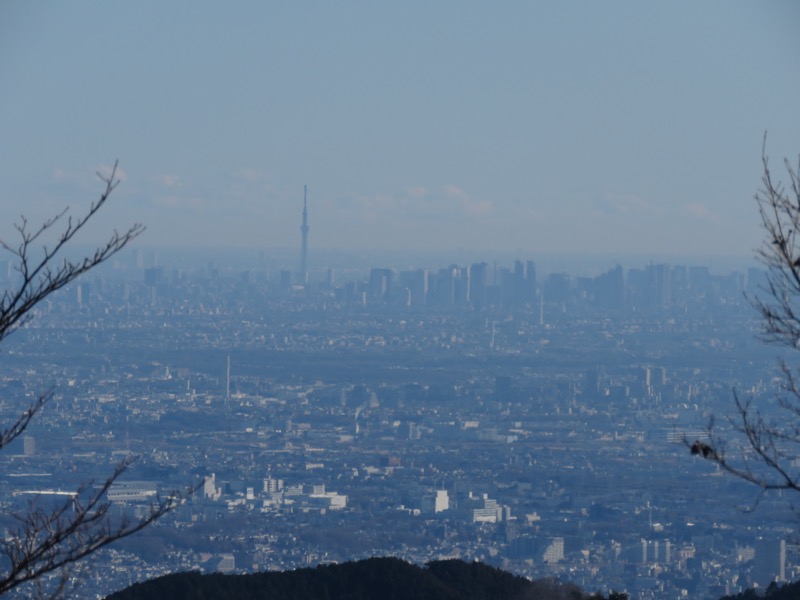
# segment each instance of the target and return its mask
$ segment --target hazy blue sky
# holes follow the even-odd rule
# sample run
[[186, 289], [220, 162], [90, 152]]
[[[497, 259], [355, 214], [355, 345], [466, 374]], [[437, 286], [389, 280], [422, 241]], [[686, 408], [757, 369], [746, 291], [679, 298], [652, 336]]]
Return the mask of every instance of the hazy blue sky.
[[309, 184], [310, 249], [333, 248], [493, 249], [519, 252], [525, 259], [543, 252], [748, 255], [761, 238], [752, 196], [759, 182], [761, 141], [765, 129], [775, 169], [800, 151], [800, 2], [474, 2], [462, 0], [383, 2], [208, 2], [5, 2], [0, 4], [0, 232], [6, 235], [12, 215], [40, 218], [64, 206], [83, 207], [100, 191], [94, 172], [120, 158], [124, 181], [96, 232], [140, 220], [149, 227], [142, 244], [215, 244], [265, 248], [299, 246], [303, 185]]

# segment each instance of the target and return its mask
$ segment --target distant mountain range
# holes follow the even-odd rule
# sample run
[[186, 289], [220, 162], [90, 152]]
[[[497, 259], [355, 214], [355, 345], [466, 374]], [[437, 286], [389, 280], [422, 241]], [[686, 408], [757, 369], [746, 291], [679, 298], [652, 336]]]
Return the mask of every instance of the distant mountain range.
[[361, 561], [327, 565], [282, 572], [269, 572], [243, 575], [205, 574], [190, 572], [172, 574], [137, 584], [108, 596], [107, 600], [424, 600], [626, 600], [627, 594], [612, 593], [607, 597], [601, 594], [588, 595], [575, 586], [550, 579], [531, 581], [481, 563], [456, 560], [433, 561], [422, 567], [395, 558], [372, 558]]

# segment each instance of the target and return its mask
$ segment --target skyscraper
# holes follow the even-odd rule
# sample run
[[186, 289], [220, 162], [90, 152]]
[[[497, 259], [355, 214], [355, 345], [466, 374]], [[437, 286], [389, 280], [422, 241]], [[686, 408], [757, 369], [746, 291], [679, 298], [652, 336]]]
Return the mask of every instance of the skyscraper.
[[763, 587], [767, 586], [773, 581], [778, 582], [782, 582], [786, 580], [785, 566], [786, 560], [786, 544], [784, 540], [767, 540], [761, 539], [756, 541], [755, 548], [755, 557], [753, 573], [754, 581]]
[[301, 280], [302, 284], [307, 284], [307, 247], [309, 227], [308, 224], [307, 197], [307, 186], [304, 185], [304, 197], [303, 218], [301, 228], [302, 239], [301, 260]]
[[479, 309], [483, 308], [486, 302], [486, 296], [488, 272], [488, 264], [484, 262], [471, 265], [469, 272], [469, 300], [472, 304], [474, 308]]

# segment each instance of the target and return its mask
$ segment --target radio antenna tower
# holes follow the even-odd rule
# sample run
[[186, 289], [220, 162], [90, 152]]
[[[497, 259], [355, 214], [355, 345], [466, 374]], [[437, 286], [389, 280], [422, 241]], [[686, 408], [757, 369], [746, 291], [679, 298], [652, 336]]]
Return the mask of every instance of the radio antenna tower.
[[307, 186], [304, 185], [304, 198], [303, 217], [301, 229], [302, 239], [301, 262], [301, 280], [304, 285], [307, 283], [307, 247], [309, 227], [308, 224], [307, 197]]
[[226, 386], [226, 402], [230, 401], [230, 392], [231, 370], [231, 359], [229, 354], [227, 357]]

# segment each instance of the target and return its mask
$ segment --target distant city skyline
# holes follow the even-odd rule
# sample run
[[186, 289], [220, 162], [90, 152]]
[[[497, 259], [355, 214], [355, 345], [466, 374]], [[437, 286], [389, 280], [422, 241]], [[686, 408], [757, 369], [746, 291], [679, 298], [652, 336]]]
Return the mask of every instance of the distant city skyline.
[[542, 253], [662, 256], [749, 256], [761, 237], [753, 195], [759, 185], [761, 144], [765, 130], [774, 175], [784, 180], [784, 156], [796, 166], [800, 145], [800, 77], [799, 4], [794, 2], [550, 3], [511, 2], [500, 7], [474, 2], [408, 3], [378, 6], [349, 2], [298, 6], [240, 0], [223, 6], [203, 0], [186, 7], [153, 2], [107, 5], [89, 1], [68, 3], [5, 3], [0, 9], [0, 211], [0, 239], [10, 239], [12, 219], [23, 213], [36, 223], [71, 205], [77, 213], [101, 192], [96, 176], [120, 158], [122, 182], [108, 208], [84, 239], [91, 243], [111, 228], [142, 221], [148, 228], [140, 243], [155, 246], [297, 248], [304, 184], [313, 192], [308, 257], [309, 269], [320, 250], [510, 253], [529, 258]]
[[[672, 266], [706, 266], [714, 275], [725, 275], [737, 271], [742, 273], [751, 268], [764, 268], [753, 255], [708, 256], [678, 255], [521, 253], [513, 251], [487, 253], [471, 249], [460, 248], [452, 251], [420, 252], [412, 249], [370, 251], [338, 249], [315, 249], [309, 253], [308, 276], [309, 284], [326, 280], [328, 269], [333, 269], [335, 273], [361, 271], [365, 273], [374, 268], [388, 268], [396, 270], [436, 269], [449, 265], [467, 266], [482, 262], [502, 268], [513, 268], [515, 261], [534, 262], [539, 273], [544, 274], [565, 272], [577, 277], [599, 275], [619, 265], [626, 269], [644, 268], [651, 264], [666, 264]], [[272, 248], [151, 246], [138, 244], [128, 251], [137, 254], [136, 258], [123, 254], [120, 260], [128, 264], [138, 262], [140, 267], [161, 266], [180, 269], [210, 266], [225, 269], [265, 269], [269, 271], [288, 270], [299, 275], [298, 265], [301, 258], [299, 247]]]

